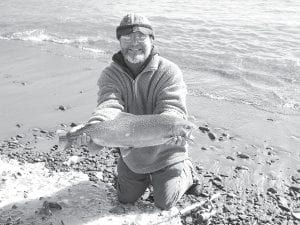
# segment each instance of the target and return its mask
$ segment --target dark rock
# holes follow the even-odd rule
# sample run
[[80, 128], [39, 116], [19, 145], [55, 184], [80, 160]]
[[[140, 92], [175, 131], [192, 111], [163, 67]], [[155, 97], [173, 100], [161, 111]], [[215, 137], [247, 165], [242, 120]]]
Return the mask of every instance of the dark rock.
[[293, 175], [291, 178], [293, 181], [299, 184], [300, 184], [300, 176], [298, 175]]
[[208, 129], [210, 128], [204, 127], [203, 127], [199, 126], [199, 130], [204, 133], [207, 132], [211, 131]]
[[239, 170], [249, 170], [249, 168], [245, 166], [238, 166], [234, 169]]
[[238, 216], [240, 220], [243, 220], [244, 221], [248, 219], [247, 215], [243, 214], [242, 214]]
[[44, 201], [43, 206], [45, 208], [55, 209], [60, 210], [62, 209], [61, 205], [56, 202], [52, 202]]
[[12, 207], [12, 209], [17, 209], [17, 206], [14, 204]]
[[58, 107], [59, 110], [64, 111], [67, 109], [65, 106], [61, 105]]
[[73, 122], [70, 124], [70, 127], [74, 127], [78, 125], [77, 124]]
[[208, 138], [209, 136], [210, 140], [215, 141], [216, 137], [216, 135], [211, 132], [208, 132]]
[[286, 211], [290, 211], [290, 210], [287, 199], [282, 196], [278, 196], [277, 198], [278, 206], [282, 209]]
[[24, 138], [26, 136], [23, 134], [19, 134], [15, 137], [18, 138]]
[[207, 148], [205, 147], [201, 147], [201, 150], [207, 150]]
[[246, 153], [237, 152], [237, 157], [244, 159], [249, 159], [250, 158], [249, 155], [245, 154]]
[[267, 189], [267, 192], [269, 192], [273, 194], [276, 194], [278, 192], [273, 188], [271, 187]]
[[227, 156], [226, 159], [229, 159], [233, 161], [236, 160], [231, 156]]
[[300, 185], [291, 185], [290, 187], [289, 185], [290, 190], [294, 191], [295, 192], [300, 193]]

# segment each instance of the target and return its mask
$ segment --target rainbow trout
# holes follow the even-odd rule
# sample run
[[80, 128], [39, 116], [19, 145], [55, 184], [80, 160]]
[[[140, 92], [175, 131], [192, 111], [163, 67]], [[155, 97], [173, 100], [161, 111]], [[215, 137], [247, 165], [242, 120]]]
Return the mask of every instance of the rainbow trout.
[[66, 148], [72, 145], [76, 145], [76, 141], [77, 137], [84, 133], [91, 137], [92, 142], [98, 145], [106, 147], [143, 147], [159, 145], [169, 142], [173, 137], [180, 136], [190, 141], [191, 132], [198, 127], [190, 121], [166, 115], [159, 114], [145, 115], [135, 115], [121, 112], [115, 119], [111, 120], [94, 123], [89, 123], [78, 126], [72, 129], [64, 135], [59, 137], [60, 141], [67, 142]]

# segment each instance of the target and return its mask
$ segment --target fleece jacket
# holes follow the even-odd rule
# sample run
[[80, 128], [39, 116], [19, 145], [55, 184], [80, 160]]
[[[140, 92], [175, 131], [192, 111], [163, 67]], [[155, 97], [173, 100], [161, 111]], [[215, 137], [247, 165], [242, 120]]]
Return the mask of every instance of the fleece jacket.
[[[178, 66], [172, 62], [160, 56], [156, 51], [152, 51], [152, 53], [146, 62], [142, 70], [137, 76], [133, 76], [122, 58], [121, 52], [116, 53], [113, 57], [113, 62], [103, 70], [98, 81], [99, 90], [98, 93], [98, 104], [92, 116], [89, 121], [95, 121], [112, 120], [121, 112], [131, 113], [136, 115], [153, 114], [167, 114], [186, 119], [187, 112], [186, 105], [186, 98], [187, 90], [184, 82], [182, 73]], [[173, 164], [184, 160], [188, 158], [187, 147], [163, 144], [165, 145], [143, 147], [145, 148], [120, 148], [121, 156], [128, 167], [135, 173], [151, 173]]]

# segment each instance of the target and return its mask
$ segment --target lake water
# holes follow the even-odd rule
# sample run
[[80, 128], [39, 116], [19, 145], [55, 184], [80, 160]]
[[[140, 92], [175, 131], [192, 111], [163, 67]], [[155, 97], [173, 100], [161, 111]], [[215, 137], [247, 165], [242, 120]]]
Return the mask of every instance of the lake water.
[[48, 51], [68, 57], [80, 57], [86, 60], [98, 58], [109, 61], [113, 53], [118, 51], [118, 42], [115, 36], [115, 29], [123, 16], [129, 12], [136, 12], [145, 14], [152, 23], [156, 33], [155, 41], [161, 55], [177, 63], [183, 71], [190, 95], [197, 96], [204, 96], [222, 101], [231, 101], [243, 104], [250, 104], [263, 110], [285, 114], [300, 115], [300, 0], [193, 0], [189, 1], [171, 0], [144, 0], [140, 1], [126, 0], [119, 1], [103, 0], [25, 0], [0, 0], [0, 39], [31, 42], [35, 46], [43, 51]]

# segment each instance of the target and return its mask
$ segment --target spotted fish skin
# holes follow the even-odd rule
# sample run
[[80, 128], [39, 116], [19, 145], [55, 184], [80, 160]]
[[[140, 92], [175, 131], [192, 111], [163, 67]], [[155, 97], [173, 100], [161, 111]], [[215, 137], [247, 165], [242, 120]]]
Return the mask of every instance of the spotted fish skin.
[[90, 136], [93, 142], [98, 145], [108, 147], [135, 147], [133, 148], [152, 146], [164, 144], [166, 143], [176, 136], [180, 136], [188, 138], [191, 136], [192, 131], [197, 129], [196, 125], [189, 121], [172, 116], [163, 114], [139, 115], [135, 115], [127, 113], [120, 113], [115, 119], [96, 123], [88, 123], [74, 128], [67, 132], [65, 136], [60, 137], [61, 140], [65, 140], [67, 142], [67, 146], [76, 144], [75, 141], [78, 137], [84, 133], [89, 136]]

